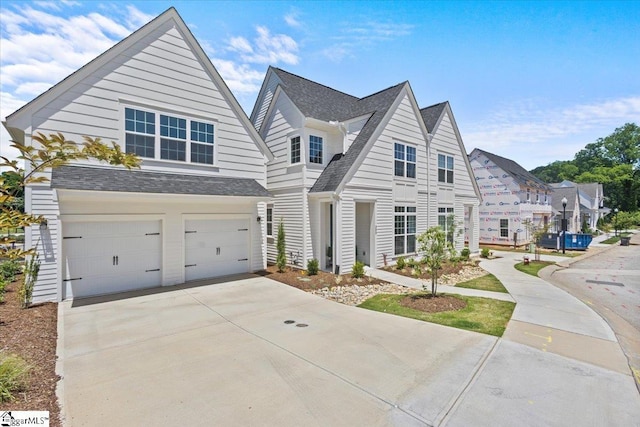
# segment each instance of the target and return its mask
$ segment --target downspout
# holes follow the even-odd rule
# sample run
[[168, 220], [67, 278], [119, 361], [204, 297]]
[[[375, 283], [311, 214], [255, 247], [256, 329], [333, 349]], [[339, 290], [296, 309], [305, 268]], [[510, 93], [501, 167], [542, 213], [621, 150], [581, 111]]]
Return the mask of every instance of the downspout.
[[431, 218], [430, 212], [431, 208], [431, 193], [430, 176], [431, 172], [430, 168], [431, 150], [431, 142], [434, 136], [430, 133], [427, 133], [427, 201], [428, 199], [427, 208], [427, 231], [431, 226], [430, 222]]

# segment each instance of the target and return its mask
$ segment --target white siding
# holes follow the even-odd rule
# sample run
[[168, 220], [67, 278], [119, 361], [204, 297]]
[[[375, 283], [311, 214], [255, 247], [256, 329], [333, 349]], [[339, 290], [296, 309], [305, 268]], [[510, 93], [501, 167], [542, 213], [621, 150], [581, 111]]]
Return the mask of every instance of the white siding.
[[[430, 151], [429, 168], [431, 187], [437, 194], [438, 206], [433, 206], [431, 213], [433, 219], [430, 223], [430, 227], [437, 225], [437, 207], [453, 207], [456, 224], [463, 229], [465, 222], [465, 207], [479, 203], [473, 183], [475, 178], [466, 165], [467, 154], [463, 148], [463, 144], [459, 140], [452, 119], [446, 109], [441, 120], [433, 135]], [[438, 181], [438, 154], [454, 157], [454, 180], [453, 184], [442, 183]], [[464, 246], [465, 235], [464, 230], [460, 235], [456, 234], [455, 241], [456, 249], [461, 250]], [[475, 230], [471, 230], [471, 236], [478, 235], [478, 226]]]
[[271, 73], [268, 81], [265, 85], [263, 93], [261, 95], [260, 104], [256, 112], [255, 117], [252, 117], [252, 121], [255, 127], [258, 131], [261, 131], [263, 121], [267, 112], [276, 90], [277, 86], [280, 82], [280, 80], [275, 73]]
[[145, 108], [216, 121], [217, 168], [179, 162], [157, 161], [146, 162], [145, 168], [161, 170], [183, 170], [187, 172], [252, 178], [266, 186], [264, 167], [265, 159], [237, 114], [229, 105], [216, 85], [184, 40], [178, 29], [168, 24], [120, 55], [113, 61], [35, 113], [32, 118], [32, 128], [43, 133], [61, 132], [69, 139], [80, 142], [83, 135], [103, 138], [106, 142], [115, 141], [123, 145], [123, 105], [132, 102]]
[[[265, 158], [245, 123], [242, 112], [233, 109], [215, 79], [210, 76], [205, 66], [191, 49], [174, 21], [168, 20], [151, 33], [126, 49], [118, 48], [120, 53], [80, 82], [67, 89], [52, 101], [40, 106], [31, 115], [14, 119], [25, 127], [26, 143], [30, 144], [31, 131], [46, 133], [61, 132], [67, 139], [81, 142], [84, 135], [102, 138], [105, 142], [114, 141], [124, 146], [124, 104], [141, 108], [215, 122], [216, 166], [157, 160], [145, 160], [142, 167], [148, 169], [206, 175], [252, 178], [266, 187]], [[49, 220], [46, 232], [41, 237], [39, 226], [27, 232], [32, 246], [39, 242], [41, 265], [40, 275], [34, 291], [34, 302], [61, 298], [58, 258], [61, 252], [58, 214], [102, 215], [107, 214], [148, 214], [165, 215], [165, 267], [163, 273], [163, 284], [177, 284], [183, 279], [182, 252], [182, 215], [189, 213], [225, 213], [250, 215], [252, 231], [251, 270], [258, 270], [264, 267], [263, 228], [254, 219], [259, 215], [264, 217], [264, 206], [258, 208], [255, 201], [236, 200], [232, 205], [223, 198], [190, 199], [178, 196], [162, 197], [163, 202], [146, 203], [136, 198], [128, 199], [126, 204], [105, 194], [85, 200], [64, 202], [59, 208], [54, 192], [47, 186], [38, 185], [27, 189], [26, 208], [35, 215], [43, 215]], [[48, 240], [49, 247], [42, 251], [42, 243]], [[184, 202], [182, 206], [176, 203], [177, 199]]]
[[301, 188], [284, 192], [273, 192], [274, 198], [272, 199], [273, 207], [273, 238], [267, 239], [267, 259], [269, 263], [275, 263], [277, 255], [277, 238], [278, 230], [281, 220], [284, 226], [285, 234], [287, 262], [293, 265], [294, 258], [298, 259], [298, 266], [302, 266], [304, 251], [303, 233], [305, 228], [304, 224], [305, 220], [302, 214], [304, 205], [303, 200], [304, 194]]
[[[394, 112], [385, 128], [374, 143], [342, 194], [342, 224], [340, 240], [342, 247], [341, 271], [347, 271], [354, 262], [355, 240], [355, 205], [353, 201], [366, 200], [375, 201], [375, 241], [376, 253], [371, 255], [375, 260], [375, 266], [383, 266], [385, 255], [388, 263], [394, 258], [394, 206], [417, 206], [417, 235], [426, 230], [428, 210], [427, 187], [427, 158], [426, 143], [416, 115], [409, 98], [406, 94]], [[416, 180], [394, 178], [394, 154], [393, 150], [395, 141], [416, 146], [417, 165]], [[396, 189], [404, 186], [402, 190]]]

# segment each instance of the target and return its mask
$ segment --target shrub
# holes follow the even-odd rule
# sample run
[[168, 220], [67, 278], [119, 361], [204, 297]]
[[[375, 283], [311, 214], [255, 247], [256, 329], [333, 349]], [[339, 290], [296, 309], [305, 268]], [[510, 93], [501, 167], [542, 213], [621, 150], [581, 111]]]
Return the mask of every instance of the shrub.
[[488, 248], [483, 248], [482, 247], [480, 256], [483, 258], [488, 258], [490, 254], [490, 252]]
[[19, 302], [22, 308], [26, 308], [31, 304], [34, 286], [37, 280], [40, 266], [40, 262], [37, 254], [30, 257], [26, 263], [22, 283], [18, 290], [18, 294]]
[[314, 258], [307, 261], [307, 271], [309, 276], [317, 275], [318, 274], [319, 266], [319, 261]]
[[6, 281], [11, 282], [15, 279], [15, 275], [19, 273], [22, 268], [19, 262], [12, 260], [6, 260], [0, 264], [0, 279], [5, 279]]
[[414, 259], [415, 258], [410, 258], [406, 263], [407, 266], [414, 269], [416, 268], [420, 268], [421, 266], [420, 262]]
[[279, 226], [277, 238], [277, 258], [276, 262], [278, 270], [281, 273], [285, 271], [286, 265], [286, 255], [285, 236], [284, 225], [281, 219]]
[[353, 278], [360, 278], [364, 277], [364, 263], [359, 261], [356, 261], [352, 268], [352, 270], [351, 274]]
[[30, 367], [23, 359], [16, 355], [10, 355], [0, 351], [0, 402], [13, 400], [13, 393], [26, 389]]
[[401, 270], [405, 268], [406, 263], [404, 257], [400, 256], [396, 261], [396, 268], [399, 270]]
[[469, 260], [470, 256], [470, 249], [467, 247], [466, 247], [462, 249], [460, 255], [460, 259], [464, 260], [465, 261]]
[[412, 268], [411, 275], [415, 278], [419, 278], [422, 274], [423, 272], [421, 267], [419, 263], [415, 263], [417, 264], [413, 267]]

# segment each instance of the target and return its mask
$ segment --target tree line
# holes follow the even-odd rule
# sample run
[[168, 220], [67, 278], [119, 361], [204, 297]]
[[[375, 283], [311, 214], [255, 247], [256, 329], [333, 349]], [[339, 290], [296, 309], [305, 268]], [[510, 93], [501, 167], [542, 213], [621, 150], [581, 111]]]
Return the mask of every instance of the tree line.
[[541, 166], [529, 171], [535, 176], [548, 183], [555, 183], [568, 180], [578, 183], [598, 182], [603, 185], [606, 206], [612, 209], [616, 208], [620, 211], [635, 212], [640, 211], [640, 127], [634, 123], [627, 123], [606, 137], [597, 139], [596, 142], [588, 144], [576, 154], [573, 160], [552, 162], [546, 166]]

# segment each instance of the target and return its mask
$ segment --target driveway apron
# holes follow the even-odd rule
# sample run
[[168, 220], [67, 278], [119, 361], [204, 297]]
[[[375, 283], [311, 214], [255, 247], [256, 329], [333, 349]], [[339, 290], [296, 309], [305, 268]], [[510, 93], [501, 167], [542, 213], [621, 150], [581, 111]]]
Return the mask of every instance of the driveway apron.
[[101, 425], [274, 425], [284, 426], [315, 425], [438, 425], [483, 363], [497, 341], [492, 337], [334, 303], [265, 278], [251, 276], [228, 281], [147, 293], [139, 292], [122, 299], [108, 298], [61, 303], [61, 325], [60, 364], [63, 376], [62, 400], [66, 426]]

